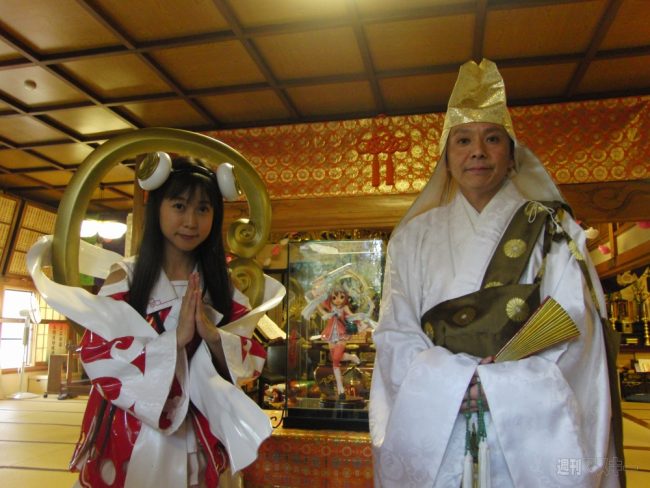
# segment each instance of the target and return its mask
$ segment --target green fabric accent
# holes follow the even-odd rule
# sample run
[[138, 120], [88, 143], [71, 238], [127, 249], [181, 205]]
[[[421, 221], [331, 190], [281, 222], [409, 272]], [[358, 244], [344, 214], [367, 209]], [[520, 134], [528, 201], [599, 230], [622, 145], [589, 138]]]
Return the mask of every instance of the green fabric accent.
[[[489, 264], [482, 282], [482, 289], [467, 295], [442, 302], [425, 313], [421, 319], [421, 325], [424, 331], [435, 344], [446, 348], [455, 353], [463, 352], [482, 357], [496, 354], [521, 327], [530, 315], [540, 304], [539, 283], [524, 285], [518, 283], [526, 267], [540, 233], [551, 219], [546, 211], [539, 211], [535, 218], [529, 217], [530, 206], [536, 202], [526, 202], [516, 212], [503, 235]], [[514, 317], [508, 315], [509, 303], [514, 299], [519, 299], [519, 303], [527, 306], [524, 315], [518, 314]], [[557, 208], [560, 204], [552, 203], [545, 203], [547, 207]]]
[[[528, 202], [522, 205], [513, 217], [498, 245], [485, 273], [481, 288], [491, 283], [500, 283], [501, 285], [516, 284], [525, 270], [540, 233], [550, 219], [546, 212], [538, 214], [534, 219], [528, 217], [529, 205], [535, 205], [535, 202]], [[545, 206], [555, 209], [560, 205], [553, 202], [543, 202]], [[520, 247], [524, 247], [521, 252], [517, 253]], [[519, 242], [523, 245], [518, 246]]]
[[[520, 285], [514, 284], [483, 289], [468, 295], [440, 303], [424, 314], [421, 320], [422, 327], [434, 344], [444, 347], [454, 353], [464, 352], [480, 357], [484, 357], [496, 354], [515, 333], [520, 329], [524, 322], [539, 305], [539, 284]], [[522, 320], [514, 320], [507, 316], [507, 305], [513, 298], [519, 299], [526, 304], [527, 311]]]

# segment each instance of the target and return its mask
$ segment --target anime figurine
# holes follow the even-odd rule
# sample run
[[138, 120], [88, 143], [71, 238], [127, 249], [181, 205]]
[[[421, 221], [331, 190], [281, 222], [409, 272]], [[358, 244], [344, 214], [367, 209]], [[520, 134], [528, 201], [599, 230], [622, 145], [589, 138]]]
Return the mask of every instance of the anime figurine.
[[329, 344], [329, 355], [332, 362], [332, 368], [336, 383], [336, 389], [339, 400], [345, 399], [345, 392], [342, 379], [341, 366], [341, 361], [347, 361], [356, 365], [360, 363], [359, 357], [355, 354], [345, 352], [347, 342], [352, 335], [373, 327], [374, 323], [368, 318], [368, 314], [356, 311], [355, 303], [359, 301], [353, 297], [359, 293], [351, 280], [341, 277], [351, 265], [345, 265], [315, 280], [311, 291], [308, 295], [309, 303], [303, 310], [302, 316], [308, 320], [314, 312], [318, 313], [325, 323], [322, 333], [310, 337], [311, 340], [323, 340]]
[[318, 305], [317, 309], [321, 316], [326, 321], [326, 325], [319, 337], [330, 344], [329, 352], [333, 367], [339, 399], [345, 399], [340, 367], [341, 361], [349, 361], [355, 364], [359, 364], [360, 360], [357, 355], [344, 352], [346, 344], [351, 335], [359, 331], [359, 320], [355, 320], [350, 309], [350, 297], [342, 285], [336, 284], [331, 289], [328, 298], [322, 303]]

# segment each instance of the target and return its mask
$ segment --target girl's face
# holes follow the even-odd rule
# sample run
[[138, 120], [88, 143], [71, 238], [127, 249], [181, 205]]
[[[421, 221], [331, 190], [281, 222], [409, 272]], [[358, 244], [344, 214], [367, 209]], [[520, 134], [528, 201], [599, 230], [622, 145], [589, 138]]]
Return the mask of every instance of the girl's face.
[[191, 197], [189, 190], [176, 197], [163, 199], [160, 208], [160, 224], [162, 233], [165, 238], [164, 244], [166, 253], [172, 252], [191, 253], [210, 235], [214, 214], [214, 210], [204, 190], [197, 188]]
[[339, 307], [345, 304], [347, 300], [345, 299], [347, 298], [344, 292], [340, 291], [336, 291], [331, 294], [330, 299], [331, 303], [335, 306]]

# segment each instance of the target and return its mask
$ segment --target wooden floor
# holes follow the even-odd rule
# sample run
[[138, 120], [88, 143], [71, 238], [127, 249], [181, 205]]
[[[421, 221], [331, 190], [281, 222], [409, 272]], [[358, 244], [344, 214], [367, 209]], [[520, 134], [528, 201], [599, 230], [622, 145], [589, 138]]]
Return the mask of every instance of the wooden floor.
[[[34, 399], [12, 400], [0, 400], [0, 485], [4, 488], [70, 488], [76, 480], [76, 474], [68, 473], [67, 468], [69, 459], [79, 434], [79, 428], [86, 402], [85, 398], [59, 400], [51, 396], [47, 398], [39, 397]], [[625, 402], [624, 408], [625, 453], [629, 488], [650, 488], [650, 404]]]

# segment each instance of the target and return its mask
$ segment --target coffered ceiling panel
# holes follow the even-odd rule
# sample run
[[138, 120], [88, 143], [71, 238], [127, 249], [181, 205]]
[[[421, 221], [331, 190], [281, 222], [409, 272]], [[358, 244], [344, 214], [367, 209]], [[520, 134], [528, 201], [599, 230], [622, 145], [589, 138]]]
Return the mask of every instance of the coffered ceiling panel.
[[248, 54], [240, 42], [227, 40], [222, 42], [206, 44], [192, 45], [153, 51], [152, 58], [157, 61], [167, 73], [173, 73], [172, 79], [179, 83], [182, 87], [189, 90], [232, 85], [239, 85], [264, 82], [264, 77], [255, 62]]
[[596, 60], [591, 64], [579, 86], [579, 93], [596, 93], [606, 91], [614, 91], [619, 90], [622, 92], [631, 88], [641, 89], [647, 85], [647, 80], [650, 79], [650, 54], [645, 56], [633, 57], [622, 59], [614, 59]]
[[559, 4], [516, 9], [500, 9], [488, 12], [485, 31], [485, 55], [493, 59], [546, 56], [584, 52], [589, 46], [603, 13], [606, 1], [601, 0], [566, 3], [556, 2]]
[[521, 99], [526, 97], [545, 98], [553, 98], [561, 96], [563, 91], [570, 81], [577, 68], [577, 63], [566, 63], [562, 64], [543, 65], [545, 66], [501, 68], [500, 71], [504, 79], [508, 97]]
[[397, 78], [387, 78], [379, 80], [383, 98], [390, 112], [398, 112], [428, 105], [431, 106], [441, 106], [446, 103], [456, 80], [457, 73], [445, 73], [429, 75], [405, 76]]
[[49, 113], [49, 117], [60, 123], [73, 131], [77, 134], [89, 136], [105, 133], [129, 129], [134, 127], [122, 119], [115, 114], [108, 108], [94, 106], [75, 109], [60, 110]]
[[461, 15], [422, 19], [415, 19], [396, 22], [385, 22], [370, 24], [365, 28], [374, 67], [379, 70], [395, 70], [419, 67], [434, 66], [438, 64], [461, 63], [470, 58], [472, 54], [474, 15]]
[[[511, 106], [650, 94], [650, 0], [87, 0], [1, 0], [0, 5], [0, 190], [56, 208], [69, 176], [92, 150], [110, 137], [144, 127], [163, 126], [202, 131], [443, 111], [460, 63], [487, 56], [497, 62], [505, 78]], [[97, 211], [130, 209], [132, 202], [133, 161], [127, 161], [103, 180], [90, 205]]]
[[93, 149], [90, 145], [81, 143], [72, 143], [68, 144], [61, 144], [38, 147], [33, 150], [34, 154], [39, 154], [51, 161], [63, 165], [68, 166], [79, 165], [88, 155]]
[[176, 99], [136, 103], [127, 103], [122, 106], [139, 121], [141, 126], [156, 127], [170, 127], [174, 126], [185, 127], [195, 127], [209, 124], [209, 119], [205, 118], [194, 108], [184, 100]]
[[348, 0], [307, 1], [301, 0], [276, 0], [272, 1], [264, 0], [238, 0], [230, 3], [235, 14], [244, 27], [257, 27], [267, 25], [278, 25], [302, 22], [313, 22], [334, 21], [346, 17]]
[[47, 162], [33, 154], [33, 153], [21, 150], [5, 149], [0, 151], [0, 165], [6, 169], [13, 169], [17, 170], [33, 168], [41, 168], [49, 166]]
[[137, 54], [125, 54], [119, 55], [81, 59], [61, 64], [62, 69], [90, 90], [100, 98], [104, 99], [130, 97], [169, 92], [169, 87]]
[[0, 138], [4, 138], [18, 145], [24, 145], [29, 146], [38, 142], [53, 142], [65, 138], [63, 133], [44, 122], [36, 118], [32, 118], [27, 116], [11, 115], [13, 116], [0, 117]]
[[347, 83], [298, 87], [289, 89], [288, 93], [291, 98], [301, 109], [304, 116], [320, 116], [340, 113], [348, 108], [361, 113], [371, 113], [374, 106], [373, 94], [367, 82], [351, 82]]
[[626, 48], [648, 46], [650, 43], [650, 27], [648, 23], [650, 19], [650, 3], [646, 0], [630, 0], [621, 4], [616, 16], [612, 18], [612, 22], [602, 42], [601, 49], [622, 49]]
[[78, 90], [44, 68], [35, 66], [0, 71], [0, 90], [9, 97], [22, 106], [31, 107], [36, 107], [47, 105], [67, 104], [86, 100], [84, 93]]
[[30, 176], [32, 176], [35, 180], [57, 187], [63, 187], [68, 184], [73, 175], [73, 171], [64, 171], [56, 170], [44, 171], [39, 170], [30, 172]]
[[332, 76], [350, 74], [361, 74], [364, 70], [363, 62], [353, 29], [348, 27], [322, 29], [260, 37], [256, 42], [256, 46], [268, 62], [270, 68], [275, 76], [282, 79], [301, 79], [313, 77]]
[[289, 112], [275, 92], [268, 90], [258, 90], [236, 93], [228, 93], [221, 95], [216, 95], [203, 97], [199, 97], [198, 101], [207, 108], [216, 119], [232, 124], [240, 123], [255, 118], [260, 121], [269, 120], [285, 120], [289, 116]]
[[73, 0], [29, 0], [28, 6], [24, 0], [3, 0], [0, 4], [0, 17], [2, 21], [3, 29], [12, 34], [12, 38], [17, 41], [16, 46], [23, 46], [40, 54], [50, 54], [102, 47], [115, 44], [117, 40], [113, 34], [94, 18], [92, 11], [84, 7], [84, 3]]
[[208, 0], [193, 0], [189, 1], [169, 0], [138, 0], [134, 2], [119, 0], [99, 0], [95, 2], [95, 11], [131, 39], [138, 42], [153, 41], [162, 39], [190, 37], [202, 34], [228, 30], [228, 23], [220, 12], [216, 2]]

